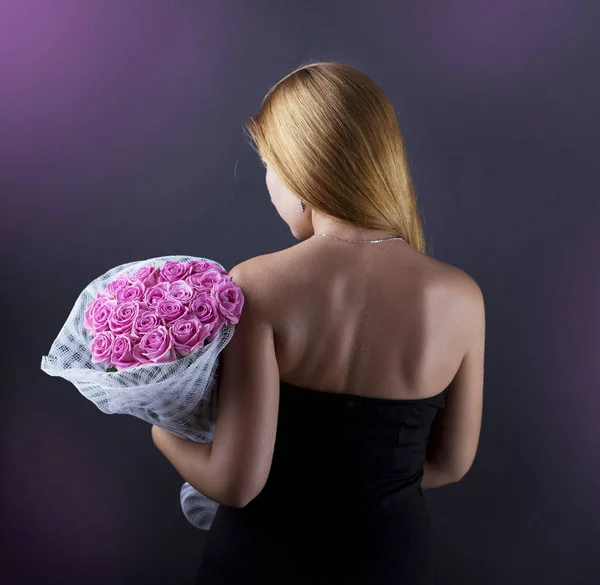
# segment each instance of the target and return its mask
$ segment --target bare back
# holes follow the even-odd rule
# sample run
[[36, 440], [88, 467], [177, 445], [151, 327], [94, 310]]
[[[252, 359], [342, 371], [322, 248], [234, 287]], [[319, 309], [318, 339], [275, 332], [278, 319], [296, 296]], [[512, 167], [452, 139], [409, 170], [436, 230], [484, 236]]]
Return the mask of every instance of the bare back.
[[269, 314], [274, 329], [276, 350], [281, 380], [290, 384], [323, 391], [393, 399], [419, 399], [436, 395], [448, 387], [457, 373], [468, 344], [465, 316], [468, 312], [461, 285], [470, 277], [461, 270], [423, 254], [400, 240], [377, 243], [353, 243], [333, 241], [327, 238], [313, 237], [287, 249], [262, 257], [270, 277], [268, 286]]

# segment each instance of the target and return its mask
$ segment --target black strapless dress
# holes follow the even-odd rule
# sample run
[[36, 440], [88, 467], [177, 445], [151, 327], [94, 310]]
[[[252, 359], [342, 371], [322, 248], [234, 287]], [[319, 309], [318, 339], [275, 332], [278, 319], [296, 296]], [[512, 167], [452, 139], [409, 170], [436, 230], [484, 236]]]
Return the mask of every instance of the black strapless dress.
[[195, 583], [199, 585], [296, 585], [334, 584], [339, 585], [430, 585], [435, 583], [435, 557], [433, 529], [420, 484], [430, 428], [437, 411], [445, 405], [445, 392], [426, 399], [387, 399], [329, 393], [282, 383], [276, 441], [270, 475], [263, 491], [244, 508], [219, 507], [208, 535]]

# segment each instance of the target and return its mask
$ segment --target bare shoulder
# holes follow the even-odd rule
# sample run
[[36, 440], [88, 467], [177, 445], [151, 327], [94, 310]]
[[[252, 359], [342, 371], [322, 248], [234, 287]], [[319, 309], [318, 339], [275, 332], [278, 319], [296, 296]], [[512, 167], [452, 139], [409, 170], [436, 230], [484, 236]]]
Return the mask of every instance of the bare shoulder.
[[280, 253], [271, 253], [250, 258], [236, 265], [228, 271], [233, 280], [241, 289], [247, 299], [250, 297], [254, 304], [258, 304], [271, 296], [272, 291], [278, 280], [276, 277], [277, 273], [281, 268], [281, 260], [278, 255]]
[[299, 263], [303, 264], [306, 259], [305, 257], [301, 263], [304, 248], [301, 243], [277, 251], [256, 256], [248, 259], [233, 267], [229, 272], [230, 274], [234, 273], [243, 274], [244, 277], [253, 282], [255, 286], [262, 287], [277, 286], [277, 283], [282, 280], [285, 274], [295, 272], [294, 267], [297, 268]]
[[449, 305], [453, 314], [452, 317], [456, 327], [457, 336], [459, 333], [466, 344], [466, 352], [471, 351], [475, 348], [481, 349], [484, 344], [486, 322], [484, 297], [481, 288], [474, 278], [461, 269], [453, 265], [445, 264], [445, 285], [448, 291], [451, 301]]
[[430, 306], [438, 309], [437, 314], [442, 314], [447, 321], [451, 324], [457, 338], [461, 338], [468, 347], [484, 335], [485, 327], [485, 305], [482, 289], [474, 278], [458, 267], [433, 258], [427, 258], [427, 266], [426, 289], [428, 298], [431, 302]]
[[467, 306], [472, 306], [473, 303], [479, 303], [483, 302], [483, 294], [479, 285], [473, 277], [458, 267], [448, 263], [429, 257], [428, 256], [427, 261], [432, 263], [431, 267], [432, 281], [439, 285], [440, 289], [452, 295], [457, 301], [461, 301]]
[[270, 272], [273, 272], [280, 261], [278, 258], [278, 253], [270, 253], [250, 258], [239, 263], [228, 271], [231, 276], [236, 280], [236, 278], [244, 278], [249, 283], [256, 281], [258, 284], [262, 282], [262, 278]]
[[459, 268], [452, 265], [452, 272], [449, 278], [450, 285], [456, 290], [457, 297], [469, 311], [471, 315], [478, 316], [484, 308], [484, 300], [481, 288], [474, 278]]

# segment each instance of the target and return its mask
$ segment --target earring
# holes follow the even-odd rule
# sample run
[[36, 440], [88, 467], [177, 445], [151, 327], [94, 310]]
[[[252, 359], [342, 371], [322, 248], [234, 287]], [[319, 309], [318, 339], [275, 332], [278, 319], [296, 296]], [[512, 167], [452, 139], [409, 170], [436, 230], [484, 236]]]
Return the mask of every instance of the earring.
[[299, 201], [302, 212], [305, 212], [306, 206], [306, 204], [301, 200]]

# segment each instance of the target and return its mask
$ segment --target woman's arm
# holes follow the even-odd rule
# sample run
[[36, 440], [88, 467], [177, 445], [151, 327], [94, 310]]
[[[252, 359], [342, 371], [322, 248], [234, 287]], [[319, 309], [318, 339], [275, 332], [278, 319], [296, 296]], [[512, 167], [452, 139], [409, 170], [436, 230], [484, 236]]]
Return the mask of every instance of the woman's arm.
[[461, 480], [472, 466], [477, 451], [481, 427], [483, 404], [485, 327], [485, 306], [481, 290], [473, 280], [468, 280], [468, 294], [465, 295], [463, 324], [467, 327], [467, 347], [462, 361], [454, 378], [448, 388], [444, 408], [440, 409], [432, 422], [431, 431], [427, 446], [425, 470], [422, 488], [436, 487]]
[[219, 503], [232, 507], [239, 507], [239, 503], [226, 491], [223, 478], [215, 467], [211, 459], [212, 443], [199, 443], [183, 439], [159, 427], [152, 425], [152, 438], [155, 445], [179, 473], [183, 479], [202, 494]]

